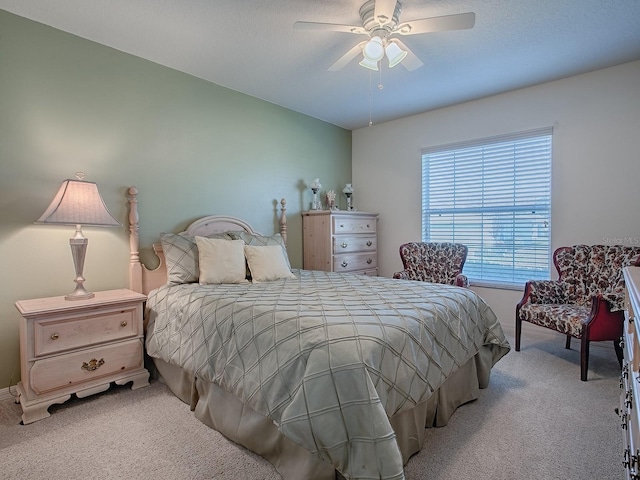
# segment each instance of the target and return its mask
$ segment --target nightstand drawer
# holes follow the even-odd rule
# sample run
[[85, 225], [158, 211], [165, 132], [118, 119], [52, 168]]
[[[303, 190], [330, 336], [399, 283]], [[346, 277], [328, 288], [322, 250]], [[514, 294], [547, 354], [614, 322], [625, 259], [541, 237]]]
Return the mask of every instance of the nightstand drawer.
[[375, 252], [377, 249], [377, 243], [376, 236], [363, 235], [357, 236], [342, 235], [333, 237], [333, 253], [337, 254], [357, 252]]
[[100, 344], [139, 335], [137, 317], [140, 313], [138, 303], [128, 306], [110, 309], [101, 309], [94, 312], [83, 312], [73, 315], [56, 316], [34, 321], [34, 356], [38, 357], [77, 348]]
[[143, 349], [141, 340], [135, 339], [128, 341], [94, 348], [48, 358], [36, 361], [31, 368], [30, 375], [31, 388], [39, 395], [57, 389], [76, 385], [102, 377], [142, 367]]
[[376, 218], [355, 218], [348, 215], [343, 216], [337, 216], [333, 218], [333, 232], [337, 234], [358, 233], [376, 233]]
[[377, 258], [376, 254], [363, 253], [361, 254], [356, 254], [338, 255], [334, 257], [334, 263], [333, 267], [335, 272], [349, 272], [357, 270], [369, 270], [377, 268]]

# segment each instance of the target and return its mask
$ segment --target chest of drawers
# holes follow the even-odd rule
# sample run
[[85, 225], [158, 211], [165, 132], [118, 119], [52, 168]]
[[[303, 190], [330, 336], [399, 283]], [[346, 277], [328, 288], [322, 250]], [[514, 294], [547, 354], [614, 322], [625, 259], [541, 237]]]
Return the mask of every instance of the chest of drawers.
[[133, 389], [148, 385], [149, 375], [143, 364], [143, 304], [145, 296], [129, 290], [123, 289], [95, 293], [95, 298], [69, 301], [62, 297], [54, 297], [17, 301], [16, 307], [22, 316], [20, 326], [21, 380], [17, 387], [20, 402], [23, 412], [22, 418], [24, 425], [49, 416], [48, 409], [51, 405], [68, 400], [73, 393], [82, 398], [108, 389], [111, 382], [121, 385], [132, 382]]
[[338, 211], [311, 211], [303, 213], [303, 269], [338, 272], [347, 272], [371, 275], [377, 275], [377, 214], [360, 212]]
[[621, 392], [619, 413], [621, 418], [621, 424], [623, 435], [623, 464], [625, 468], [625, 478], [631, 480], [640, 480], [640, 340], [638, 328], [640, 320], [640, 267], [625, 267], [623, 271], [626, 291], [625, 304], [625, 317], [622, 340], [624, 351], [624, 357], [620, 384]]

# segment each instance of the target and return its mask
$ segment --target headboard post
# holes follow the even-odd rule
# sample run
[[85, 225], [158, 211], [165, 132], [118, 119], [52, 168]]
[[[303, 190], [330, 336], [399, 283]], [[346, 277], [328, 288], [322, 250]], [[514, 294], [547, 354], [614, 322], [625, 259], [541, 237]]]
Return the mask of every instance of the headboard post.
[[280, 202], [281, 204], [280, 227], [280, 232], [283, 239], [285, 245], [287, 245], [287, 230], [286, 207], [286, 201], [283, 197]]
[[135, 186], [131, 186], [128, 190], [129, 214], [129, 226], [130, 232], [129, 236], [130, 250], [129, 279], [129, 288], [134, 291], [142, 293], [142, 267], [139, 256], [139, 217], [137, 205], [137, 197], [138, 191]]

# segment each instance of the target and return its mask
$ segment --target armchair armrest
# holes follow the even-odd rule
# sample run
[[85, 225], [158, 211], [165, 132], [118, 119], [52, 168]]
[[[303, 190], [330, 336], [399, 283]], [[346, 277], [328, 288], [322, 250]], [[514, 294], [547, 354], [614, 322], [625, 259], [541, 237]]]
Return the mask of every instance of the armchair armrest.
[[565, 283], [552, 280], [531, 280], [526, 283], [522, 300], [520, 302], [520, 306], [526, 303], [545, 304], [563, 304], [568, 303], [567, 298], [567, 287]]
[[611, 313], [612, 312], [620, 311], [624, 310], [624, 298], [625, 298], [624, 294], [618, 293], [606, 293], [601, 295], [601, 298], [609, 303]]
[[456, 276], [455, 284], [456, 286], [468, 288], [470, 284], [467, 276], [461, 273]]
[[408, 272], [406, 270], [402, 270], [402, 271], [394, 273], [393, 276], [394, 279], [400, 279], [411, 280], [411, 279]]

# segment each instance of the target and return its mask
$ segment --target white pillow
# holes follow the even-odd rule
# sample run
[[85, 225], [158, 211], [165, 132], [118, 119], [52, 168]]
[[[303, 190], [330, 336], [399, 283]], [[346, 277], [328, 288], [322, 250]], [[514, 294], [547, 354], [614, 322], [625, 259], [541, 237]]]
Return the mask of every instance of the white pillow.
[[199, 281], [200, 285], [211, 284], [236, 283], [248, 283], [246, 276], [246, 268], [243, 248], [245, 243], [241, 240], [233, 240], [215, 239], [195, 236], [199, 255]]
[[296, 278], [294, 274], [290, 271], [284, 256], [283, 251], [280, 245], [260, 246], [254, 246], [244, 245], [244, 252], [251, 274], [252, 282], [257, 283], [287, 278]]

